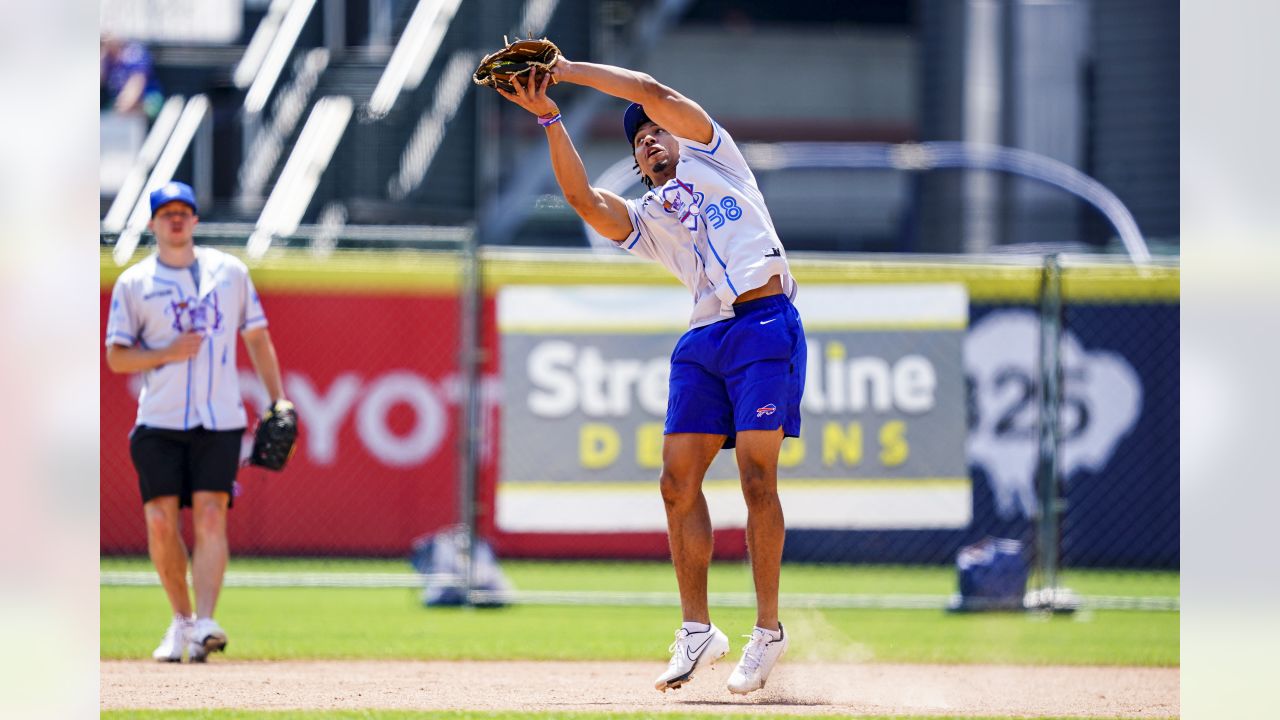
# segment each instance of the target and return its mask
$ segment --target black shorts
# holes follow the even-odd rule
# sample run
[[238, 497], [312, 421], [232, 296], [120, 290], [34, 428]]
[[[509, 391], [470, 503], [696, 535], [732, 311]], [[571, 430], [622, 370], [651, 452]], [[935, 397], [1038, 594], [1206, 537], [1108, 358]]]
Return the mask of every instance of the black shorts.
[[228, 493], [231, 505], [233, 487], [239, 465], [242, 439], [245, 429], [214, 431], [198, 428], [184, 431], [148, 427], [144, 425], [134, 428], [130, 435], [130, 452], [137, 474], [143, 503], [162, 496], [179, 496], [181, 507], [191, 507], [193, 491], [215, 491]]

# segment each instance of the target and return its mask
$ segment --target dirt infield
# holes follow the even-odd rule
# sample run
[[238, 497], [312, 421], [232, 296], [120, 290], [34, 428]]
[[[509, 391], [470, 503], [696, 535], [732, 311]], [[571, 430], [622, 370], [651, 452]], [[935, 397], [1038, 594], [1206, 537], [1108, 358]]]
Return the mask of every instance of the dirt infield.
[[539, 712], [728, 712], [768, 714], [1003, 715], [1026, 717], [1067, 715], [1146, 718], [1176, 716], [1179, 712], [1179, 669], [1171, 668], [1049, 667], [781, 663], [765, 689], [745, 697], [732, 696], [724, 687], [733, 663], [724, 662], [703, 672], [683, 689], [660, 694], [650, 684], [662, 667], [657, 663], [605, 662], [217, 661], [204, 665], [178, 665], [139, 661], [102, 661], [101, 666], [101, 709], [136, 708], [169, 709], [212, 708], [267, 709], [413, 709], [521, 710]]

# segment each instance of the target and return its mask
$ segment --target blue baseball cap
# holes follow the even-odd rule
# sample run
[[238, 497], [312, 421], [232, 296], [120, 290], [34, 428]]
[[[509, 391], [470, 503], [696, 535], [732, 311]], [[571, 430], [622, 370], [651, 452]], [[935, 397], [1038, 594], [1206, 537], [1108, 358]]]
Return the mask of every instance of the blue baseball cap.
[[198, 209], [193, 189], [188, 184], [177, 181], [172, 181], [150, 193], [150, 201], [151, 213], [153, 217], [161, 206], [173, 201], [182, 202], [190, 206], [193, 212], [198, 214]]
[[623, 120], [626, 137], [629, 145], [634, 145], [634, 140], [637, 130], [646, 122], [652, 122], [641, 105], [637, 103], [632, 103], [625, 111]]

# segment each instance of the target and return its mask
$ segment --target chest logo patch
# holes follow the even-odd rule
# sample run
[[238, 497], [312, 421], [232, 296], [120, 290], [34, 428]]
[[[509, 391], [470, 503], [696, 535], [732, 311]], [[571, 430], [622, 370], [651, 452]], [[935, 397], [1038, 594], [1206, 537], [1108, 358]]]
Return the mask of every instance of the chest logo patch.
[[220, 309], [218, 293], [214, 291], [198, 301], [194, 298], [170, 301], [170, 310], [173, 316], [172, 327], [179, 332], [220, 332], [223, 327], [223, 314]]

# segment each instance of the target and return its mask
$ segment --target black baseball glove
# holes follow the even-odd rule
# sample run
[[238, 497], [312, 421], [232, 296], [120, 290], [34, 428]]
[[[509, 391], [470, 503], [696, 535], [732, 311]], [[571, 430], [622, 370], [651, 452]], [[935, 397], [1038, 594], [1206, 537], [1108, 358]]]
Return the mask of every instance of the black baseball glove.
[[297, 417], [293, 404], [285, 400], [278, 400], [272, 406], [255, 428], [253, 449], [249, 459], [249, 464], [276, 471], [282, 470], [294, 452], [298, 429]]
[[517, 38], [501, 49], [484, 57], [473, 75], [473, 80], [476, 84], [499, 88], [507, 92], [514, 92], [511, 80], [536, 68], [541, 71], [547, 71], [560, 59], [561, 53], [558, 47], [547, 38], [537, 39], [521, 39]]

